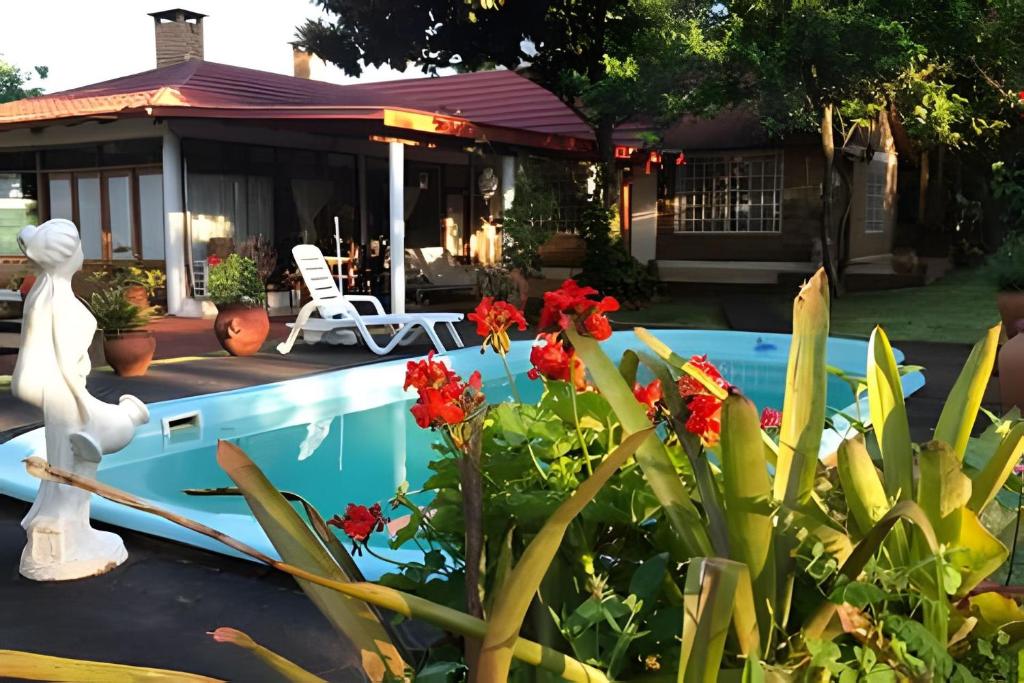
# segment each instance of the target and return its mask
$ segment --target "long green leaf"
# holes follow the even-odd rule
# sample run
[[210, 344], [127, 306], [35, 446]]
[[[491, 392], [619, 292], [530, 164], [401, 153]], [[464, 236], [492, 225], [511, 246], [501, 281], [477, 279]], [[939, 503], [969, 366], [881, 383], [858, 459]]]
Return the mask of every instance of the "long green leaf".
[[995, 452], [982, 469], [973, 476], [971, 498], [967, 506], [979, 515], [985, 507], [997, 494], [1011, 474], [1024, 453], [1024, 422], [1017, 422], [1003, 438]]
[[326, 683], [323, 679], [311, 673], [289, 660], [259, 644], [244, 632], [231, 628], [222, 627], [217, 629], [211, 634], [214, 640], [219, 643], [228, 643], [247, 650], [259, 659], [269, 668], [291, 683]]
[[[919, 530], [925, 546], [933, 555], [939, 553], [939, 544], [934, 530], [927, 515], [917, 504], [911, 501], [905, 501], [895, 504], [864, 537], [839, 569], [839, 574], [854, 581], [860, 574], [868, 562], [879, 550], [886, 537], [899, 520], [909, 521]], [[824, 602], [805, 623], [803, 630], [804, 638], [819, 638], [826, 628], [834, 613], [836, 605], [830, 602]]]
[[962, 472], [959, 461], [948, 444], [940, 441], [933, 441], [923, 445], [918, 459], [919, 467], [919, 478], [917, 496], [917, 502], [928, 516], [939, 542], [949, 544], [958, 537], [960, 517], [953, 514], [966, 505], [970, 501], [972, 487], [970, 479]]
[[[321, 576], [343, 581], [348, 579], [296, 512], [241, 448], [229, 442], [220, 441], [217, 450], [217, 462], [242, 492], [255, 517], [284, 561]], [[317, 585], [299, 580], [300, 586], [334, 626], [348, 637], [359, 651], [364, 669], [371, 680], [384, 680], [388, 675], [401, 676], [407, 668], [403, 656], [375, 612], [366, 604]]]
[[569, 525], [612, 476], [652, 433], [653, 429], [649, 427], [625, 438], [553, 513], [530, 543], [498, 591], [483, 642], [478, 663], [477, 679], [483, 681], [503, 681], [507, 679], [512, 659], [512, 651], [528, 609], [547, 571], [561, 544]]
[[[157, 516], [218, 541], [238, 552], [290, 575], [409, 618], [420, 619], [462, 636], [482, 639], [486, 630], [486, 623], [482, 620], [422, 598], [376, 584], [334, 580], [275, 559], [222, 532], [190, 519], [161, 508], [117, 488], [51, 466], [41, 458], [34, 456], [25, 459], [26, 470], [32, 476], [85, 490], [122, 505]], [[533, 641], [520, 638], [515, 645], [514, 656], [522, 662], [539, 667], [556, 674], [567, 680], [582, 683], [605, 683], [608, 679], [597, 669]]]
[[[350, 554], [331, 531], [322, 516], [310, 502], [300, 495], [290, 491], [282, 490], [281, 495], [290, 502], [301, 504], [310, 526], [351, 581], [364, 581], [363, 575]], [[242, 491], [236, 487], [220, 487], [207, 489], [184, 489], [185, 494], [195, 496], [243, 496]]]
[[677, 679], [678, 683], [716, 683], [719, 679], [722, 658], [729, 629], [733, 616], [737, 591], [741, 577], [746, 570], [745, 564], [721, 558], [698, 558], [691, 559], [687, 570], [684, 594], [684, 607], [679, 669]]
[[963, 460], [969, 438], [979, 411], [992, 371], [998, 348], [1001, 325], [997, 324], [988, 330], [984, 338], [978, 341], [973, 348], [957, 380], [948, 395], [934, 432], [934, 439], [949, 443], [959, 459]]
[[[711, 553], [711, 544], [703, 520], [679, 476], [662, 441], [652, 435], [637, 449], [636, 458], [653, 492], [662, 506], [673, 530], [685, 549], [675, 548], [675, 557]], [[576, 352], [584, 362], [595, 384], [614, 411], [626, 433], [640, 432], [650, 427], [645, 408], [638, 403], [632, 391], [615, 366], [593, 338], [582, 336], [570, 328], [566, 332]]]
[[[772, 485], [764, 455], [757, 409], [750, 400], [740, 394], [732, 394], [723, 402], [721, 418], [721, 456], [726, 516], [732, 559], [744, 563], [749, 570], [754, 591], [754, 602], [759, 623], [768, 624], [772, 618], [771, 609], [776, 603], [775, 563], [772, 554], [774, 539], [771, 504]], [[761, 634], [767, 637], [771, 630], [767, 629]]]
[[862, 437], [859, 435], [854, 438], [846, 440], [840, 445], [837, 455], [837, 468], [847, 505], [860, 535], [864, 535], [883, 517], [890, 507], [884, 488]]
[[690, 463], [698, 493], [708, 522], [708, 533], [715, 554], [721, 556], [729, 556], [728, 532], [726, 527], [724, 506], [719, 488], [711, 469], [706, 452], [701, 445], [699, 438], [687, 431], [682, 417], [686, 411], [683, 399], [675, 389], [676, 382], [665, 362], [649, 353], [642, 351], [636, 354], [638, 358], [661, 382], [663, 389], [663, 399], [672, 417], [671, 424]]
[[869, 412], [882, 456], [885, 489], [889, 497], [900, 500], [912, 500], [914, 496], [912, 475], [913, 467], [913, 451], [900, 376], [895, 358], [887, 337], [879, 326], [873, 330], [869, 341], [867, 373]]
[[785, 392], [779, 436], [779, 450], [774, 486], [774, 497], [791, 505], [804, 503], [811, 497], [825, 418], [827, 378], [826, 359], [829, 328], [829, 292], [827, 278], [823, 269], [819, 269], [802, 287], [794, 301], [793, 310], [793, 330], [787, 368]]
[[160, 669], [65, 658], [11, 650], [0, 650], [0, 680], [60, 681], [71, 683], [224, 683], [219, 679], [182, 672]]

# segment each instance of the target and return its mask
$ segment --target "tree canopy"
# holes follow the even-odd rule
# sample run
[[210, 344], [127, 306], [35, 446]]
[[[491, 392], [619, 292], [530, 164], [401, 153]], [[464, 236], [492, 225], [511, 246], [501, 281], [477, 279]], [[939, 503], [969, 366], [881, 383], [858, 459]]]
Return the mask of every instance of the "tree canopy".
[[29, 97], [34, 97], [43, 93], [43, 89], [39, 87], [27, 87], [32, 78], [45, 79], [48, 74], [48, 68], [44, 66], [34, 66], [34, 73], [23, 70], [0, 59], [0, 103], [12, 101]]

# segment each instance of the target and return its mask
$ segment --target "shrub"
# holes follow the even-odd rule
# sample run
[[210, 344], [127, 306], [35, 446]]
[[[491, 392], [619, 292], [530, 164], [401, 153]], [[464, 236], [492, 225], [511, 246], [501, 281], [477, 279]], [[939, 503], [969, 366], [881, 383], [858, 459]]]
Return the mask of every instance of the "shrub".
[[592, 200], [585, 209], [582, 216], [581, 232], [586, 244], [586, 254], [578, 280], [583, 284], [593, 287], [606, 294], [634, 304], [649, 300], [655, 293], [657, 278], [651, 274], [647, 267], [628, 253], [621, 239], [611, 233], [611, 224], [614, 218], [613, 212]]
[[998, 288], [1003, 291], [1024, 290], [1024, 232], [1011, 232], [1000, 247], [990, 260], [990, 270], [996, 282]]
[[240, 304], [254, 307], [262, 305], [265, 299], [265, 286], [260, 276], [255, 263], [252, 259], [232, 253], [220, 263], [211, 268], [208, 277], [207, 290], [212, 301], [219, 306], [224, 305]]
[[139, 328], [147, 324], [149, 317], [148, 313], [125, 299], [124, 292], [121, 288], [112, 288], [94, 292], [87, 303], [88, 307], [97, 321], [97, 326], [107, 336], [118, 336], [127, 331]]

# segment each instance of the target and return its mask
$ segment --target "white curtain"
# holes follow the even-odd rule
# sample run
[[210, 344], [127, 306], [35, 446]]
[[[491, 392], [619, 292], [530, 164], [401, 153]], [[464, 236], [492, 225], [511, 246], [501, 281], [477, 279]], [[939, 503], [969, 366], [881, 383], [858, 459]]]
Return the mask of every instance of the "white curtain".
[[314, 219], [319, 212], [331, 199], [334, 192], [334, 182], [323, 180], [293, 179], [291, 183], [293, 195], [304, 241], [309, 243], [315, 235]]
[[271, 177], [218, 174], [188, 174], [188, 197], [194, 258], [205, 259], [207, 242], [212, 238], [233, 238], [236, 244], [250, 235], [261, 234], [271, 238], [273, 227], [273, 182]]

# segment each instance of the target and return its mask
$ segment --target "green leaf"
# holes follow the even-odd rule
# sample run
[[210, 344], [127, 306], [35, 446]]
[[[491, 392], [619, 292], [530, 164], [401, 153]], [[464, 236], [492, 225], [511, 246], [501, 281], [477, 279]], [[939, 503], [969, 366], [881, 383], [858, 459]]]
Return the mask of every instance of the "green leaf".
[[879, 326], [872, 332], [869, 342], [867, 379], [870, 416], [882, 456], [885, 489], [889, 497], [902, 501], [913, 499], [913, 451], [900, 376], [892, 349], [884, 332]]
[[286, 680], [295, 683], [325, 683], [323, 679], [307, 671], [296, 664], [259, 644], [244, 632], [230, 628], [222, 627], [217, 629], [211, 634], [214, 640], [219, 643], [228, 643], [247, 650], [259, 659], [270, 669], [274, 671]]
[[221, 679], [168, 670], [65, 658], [11, 650], [0, 650], [0, 679], [7, 680], [63, 681], [69, 683], [222, 683]]
[[774, 497], [791, 505], [807, 502], [812, 493], [822, 434], [824, 430], [827, 380], [826, 359], [829, 328], [829, 294], [827, 278], [823, 269], [819, 269], [802, 287], [794, 301], [793, 310], [793, 330], [787, 368], [777, 466], [774, 482]]
[[1003, 437], [991, 458], [986, 463], [983, 468], [972, 477], [972, 492], [968, 507], [978, 515], [1000, 491], [1018, 463], [1024, 453], [1024, 422], [1017, 422]]
[[953, 515], [971, 499], [971, 481], [961, 470], [960, 463], [950, 446], [943, 442], [933, 441], [923, 446], [918, 460], [919, 466], [919, 482], [917, 496], [917, 502], [928, 516], [940, 543], [951, 543], [958, 535], [959, 515]]
[[619, 371], [626, 383], [631, 387], [637, 380], [637, 374], [639, 363], [639, 359], [637, 353], [631, 350], [626, 350], [621, 357], [619, 364]]
[[[239, 446], [220, 440], [217, 452], [217, 462], [242, 492], [255, 517], [284, 561], [315, 574], [339, 581], [350, 580], [290, 505]], [[407, 664], [388, 631], [373, 610], [366, 603], [299, 579], [300, 586], [334, 626], [348, 637], [359, 652], [364, 669], [371, 680], [384, 680], [388, 675], [399, 676], [404, 673]]]
[[837, 468], [848, 507], [857, 528], [861, 535], [865, 534], [884, 516], [890, 506], [877, 471], [865, 446], [863, 437], [859, 436], [845, 441], [840, 445], [837, 455]]
[[959, 459], [963, 460], [966, 447], [987, 387], [995, 360], [998, 347], [1001, 325], [997, 324], [989, 329], [985, 337], [975, 344], [957, 380], [948, 395], [934, 432], [934, 439], [949, 443]]
[[[760, 427], [757, 409], [750, 400], [739, 394], [732, 394], [723, 402], [721, 417], [721, 456], [726, 516], [732, 559], [744, 563], [750, 572], [758, 623], [768, 624], [772, 617], [770, 610], [775, 603], [775, 564], [772, 551], [774, 543], [772, 512], [770, 504], [772, 486], [768, 471], [760, 436]], [[762, 635], [767, 636], [770, 630], [766, 630]]]
[[497, 588], [497, 595], [480, 651], [476, 674], [479, 680], [496, 681], [507, 680], [512, 658], [512, 650], [529, 607], [551, 563], [561, 544], [569, 525], [612, 476], [637, 450], [654, 431], [651, 427], [628, 435], [613, 452], [608, 455], [594, 471], [551, 516], [529, 544], [501, 587]]
[[[674, 556], [678, 559], [694, 554], [708, 554], [712, 549], [704, 522], [678, 474], [662, 440], [653, 437], [647, 439], [636, 452], [636, 458], [652, 490], [664, 509], [666, 517], [684, 549], [674, 548]], [[651, 424], [647, 417], [645, 408], [641, 406], [615, 366], [593, 338], [578, 335], [571, 327], [566, 333], [576, 351], [584, 362], [596, 386], [609, 403], [627, 433], [635, 433], [649, 428]]]
[[743, 575], [747, 571], [746, 566], [741, 563], [721, 558], [698, 558], [692, 558], [687, 571], [684, 592], [684, 615], [678, 679], [681, 683], [716, 683], [719, 679], [722, 657], [735, 606], [737, 588]]

